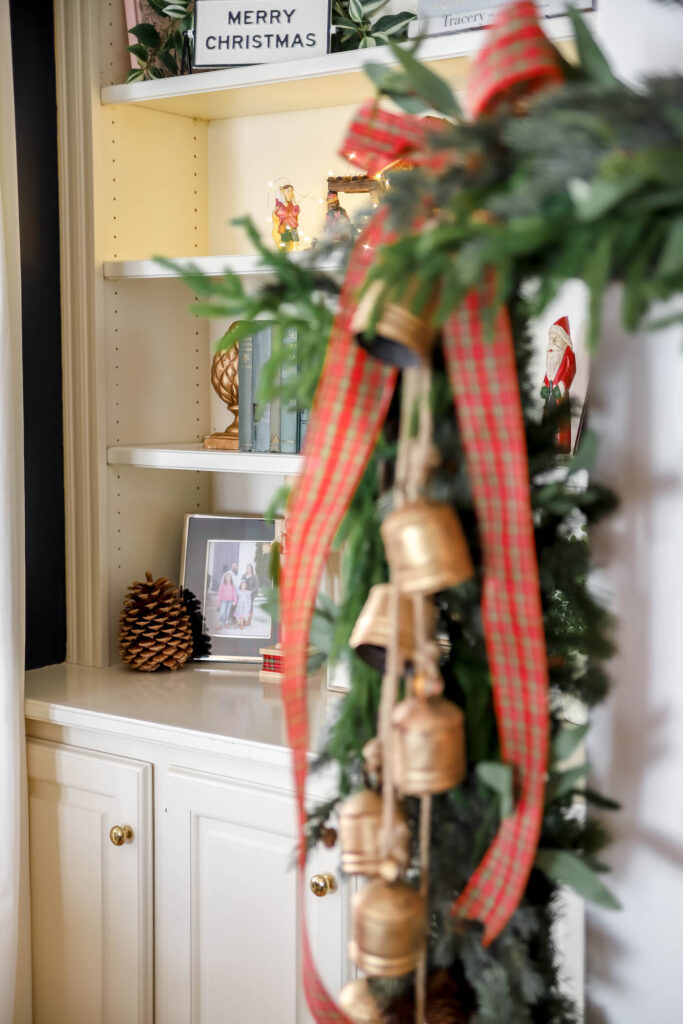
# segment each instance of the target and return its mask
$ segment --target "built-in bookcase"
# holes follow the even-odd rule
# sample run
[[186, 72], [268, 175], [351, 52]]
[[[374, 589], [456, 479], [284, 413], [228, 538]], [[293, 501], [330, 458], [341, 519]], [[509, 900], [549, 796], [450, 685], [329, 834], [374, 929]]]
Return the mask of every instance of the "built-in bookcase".
[[[296, 456], [206, 452], [200, 447], [204, 435], [226, 426], [230, 415], [211, 390], [209, 372], [213, 343], [229, 325], [195, 318], [190, 310], [193, 299], [186, 286], [153, 263], [155, 254], [195, 260], [210, 274], [230, 267], [254, 283], [261, 276], [245, 237], [231, 220], [247, 213], [268, 235], [274, 185], [287, 179], [295, 185], [303, 234], [312, 239], [322, 231], [327, 175], [352, 171], [336, 152], [356, 105], [373, 91], [361, 68], [366, 55], [360, 51], [283, 64], [246, 67], [123, 86], [129, 62], [121, 0], [56, 0], [62, 251], [67, 534], [68, 660], [87, 665], [107, 665], [115, 661], [118, 614], [126, 586], [148, 569], [177, 580], [184, 515], [191, 512], [262, 513], [284, 478], [298, 471], [302, 461]], [[470, 53], [482, 43], [478, 33], [427, 40], [423, 54], [459, 89], [463, 86]], [[554, 36], [568, 34], [565, 18], [550, 23]], [[390, 51], [380, 47], [371, 58], [389, 62]]]

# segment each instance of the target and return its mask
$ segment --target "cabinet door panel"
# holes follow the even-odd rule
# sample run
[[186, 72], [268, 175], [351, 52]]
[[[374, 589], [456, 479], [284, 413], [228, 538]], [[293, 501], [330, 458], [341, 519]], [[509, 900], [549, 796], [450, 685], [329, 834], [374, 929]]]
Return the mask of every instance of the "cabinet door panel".
[[[159, 1024], [259, 1024], [274, 1020], [279, 1024], [304, 1024], [308, 1019], [299, 987], [297, 883], [293, 862], [296, 829], [293, 795], [287, 791], [266, 788], [184, 769], [172, 768], [166, 778], [165, 800], [158, 827], [169, 840], [159, 842], [157, 853], [157, 1015]], [[311, 926], [321, 947], [321, 970], [334, 991], [341, 977], [345, 897], [340, 890], [319, 900], [307, 891], [303, 896]], [[317, 858], [310, 871], [332, 869], [334, 855], [324, 863]]]
[[[151, 874], [152, 826], [151, 803], [152, 768], [146, 763], [31, 739], [28, 744], [34, 1024], [112, 1024], [117, 1020], [145, 1024], [152, 1021], [152, 885]], [[118, 848], [109, 839], [109, 830], [115, 824], [129, 824], [133, 830], [133, 839]]]

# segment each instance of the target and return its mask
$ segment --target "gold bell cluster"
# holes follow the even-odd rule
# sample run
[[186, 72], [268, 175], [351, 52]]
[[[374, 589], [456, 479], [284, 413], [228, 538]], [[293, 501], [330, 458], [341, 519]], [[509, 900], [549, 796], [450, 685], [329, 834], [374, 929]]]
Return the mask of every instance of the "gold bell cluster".
[[[350, 959], [366, 976], [347, 985], [341, 993], [340, 1005], [353, 1024], [382, 1021], [366, 978], [395, 978], [416, 970], [425, 954], [427, 915], [425, 886], [419, 892], [402, 877], [409, 862], [409, 832], [400, 802], [404, 796], [430, 797], [460, 783], [466, 772], [464, 721], [462, 711], [441, 695], [441, 682], [434, 654], [435, 607], [429, 597], [472, 576], [472, 564], [459, 521], [450, 507], [421, 500], [404, 504], [386, 518], [381, 530], [393, 583], [373, 586], [352, 634], [351, 646], [369, 663], [385, 672], [392, 643], [398, 672], [410, 681], [409, 694], [391, 709], [389, 735], [376, 737], [364, 750], [368, 778], [374, 775], [383, 785], [382, 794], [369, 787], [347, 798], [338, 813], [342, 871], [370, 878], [354, 898]], [[387, 834], [386, 800], [397, 801], [390, 816], [391, 832]], [[422, 604], [420, 637], [415, 614], [418, 599]], [[390, 793], [386, 783], [386, 758], [390, 758]], [[432, 670], [424, 671], [425, 651]]]

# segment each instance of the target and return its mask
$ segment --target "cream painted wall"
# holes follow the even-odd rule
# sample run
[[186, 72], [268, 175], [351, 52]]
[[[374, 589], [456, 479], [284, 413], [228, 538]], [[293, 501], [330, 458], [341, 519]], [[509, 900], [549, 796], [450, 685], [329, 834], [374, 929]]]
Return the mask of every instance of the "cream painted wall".
[[[614, 870], [609, 883], [623, 904], [621, 914], [589, 910], [587, 939], [587, 1024], [679, 1024], [683, 1019], [683, 935], [683, 666], [681, 653], [683, 551], [683, 328], [655, 335], [625, 336], [618, 325], [615, 294], [610, 304], [598, 357], [592, 375], [592, 424], [603, 438], [597, 477], [612, 484], [621, 496], [621, 510], [595, 534], [595, 552], [603, 567], [598, 583], [618, 616], [618, 653], [612, 664], [614, 687], [610, 701], [598, 714], [589, 740], [597, 785], [623, 803], [623, 811], [611, 819], [615, 842], [607, 857]], [[683, 58], [683, 10], [650, 0], [599, 0], [598, 35], [620, 75], [635, 79], [648, 72], [680, 71]]]
[[[279, 185], [292, 182], [300, 207], [300, 235], [320, 236], [324, 222], [326, 181], [329, 170], [336, 174], [361, 173], [337, 154], [345, 130], [357, 108], [353, 104], [324, 109], [293, 111], [284, 119], [280, 113], [215, 121], [209, 125], [209, 207], [211, 214], [209, 229], [209, 254], [250, 252], [242, 231], [229, 223], [237, 212], [250, 215], [260, 230], [270, 238], [272, 210]], [[368, 97], [373, 92], [368, 81]], [[343, 201], [351, 213], [351, 205]]]

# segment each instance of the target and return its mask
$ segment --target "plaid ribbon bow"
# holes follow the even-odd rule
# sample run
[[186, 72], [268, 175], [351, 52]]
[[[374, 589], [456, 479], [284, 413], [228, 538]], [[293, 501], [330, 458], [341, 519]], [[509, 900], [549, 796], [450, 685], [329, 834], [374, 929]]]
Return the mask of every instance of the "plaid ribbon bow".
[[[546, 657], [529, 490], [528, 465], [512, 333], [506, 309], [498, 313], [493, 340], [483, 338], [482, 313], [491, 300], [492, 280], [472, 290], [444, 327], [444, 349], [483, 549], [482, 612], [503, 761], [514, 767], [517, 797], [515, 811], [504, 820], [485, 857], [454, 904], [454, 914], [483, 923], [485, 945], [502, 931], [523, 895], [535, 854], [541, 825], [548, 738]], [[293, 761], [301, 839], [299, 854], [304, 988], [310, 1008], [318, 1024], [349, 1024], [324, 987], [315, 967], [306, 927], [303, 875], [306, 859], [304, 838], [308, 735], [306, 697], [306, 653], [318, 582], [333, 540], [376, 443], [396, 384], [398, 371], [371, 358], [353, 341], [351, 325], [357, 297], [378, 245], [393, 241], [381, 209], [359, 240], [349, 265], [307, 434], [305, 467], [293, 494], [289, 512], [288, 557], [282, 581], [283, 632], [285, 637], [283, 698]], [[517, 88], [521, 81], [557, 80], [559, 69], [549, 63], [550, 46], [538, 27], [534, 4], [525, 1], [505, 8], [490, 32], [498, 30], [496, 52], [487, 47], [473, 63], [472, 79], [486, 79], [485, 106], [493, 102], [497, 67], [504, 90], [510, 82], [510, 63], [499, 49], [510, 38], [514, 61], [527, 69], [513, 77]], [[341, 152], [373, 174], [401, 156], [438, 170], [444, 155], [428, 153], [427, 128], [414, 116], [389, 114], [370, 104], [360, 109]], [[527, 57], [519, 47], [520, 37], [530, 42]]]

